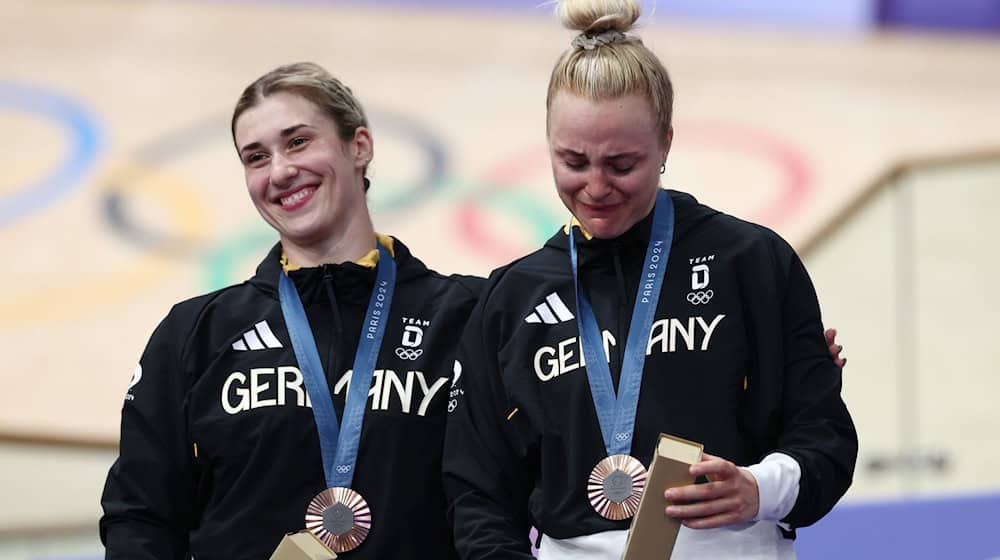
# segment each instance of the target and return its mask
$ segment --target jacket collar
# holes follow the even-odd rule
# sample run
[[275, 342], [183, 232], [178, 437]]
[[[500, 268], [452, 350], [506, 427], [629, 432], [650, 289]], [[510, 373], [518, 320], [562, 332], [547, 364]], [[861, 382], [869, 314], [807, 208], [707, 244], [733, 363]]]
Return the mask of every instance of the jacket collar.
[[[649, 241], [653, 215], [652, 211], [621, 235], [611, 239], [600, 239], [591, 237], [581, 228], [582, 235], [576, 239], [581, 251], [581, 265], [596, 260], [603, 261], [607, 251], [616, 250], [623, 251], [627, 254], [633, 251], [644, 252]], [[674, 241], [680, 239], [688, 232], [702, 222], [720, 213], [719, 212], [701, 204], [692, 195], [674, 190], [668, 190], [675, 207]], [[574, 219], [546, 242], [546, 247], [565, 253], [569, 251], [568, 237], [569, 227], [580, 227], [578, 222]]]
[[[374, 250], [376, 256], [368, 255], [357, 262], [324, 265], [313, 267], [289, 267], [288, 275], [296, 284], [304, 303], [311, 300], [326, 274], [332, 276], [339, 295], [343, 295], [352, 300], [367, 301], [375, 278], [375, 268], [378, 252]], [[267, 255], [259, 264], [254, 275], [248, 282], [277, 299], [279, 275], [285, 273], [283, 267], [283, 250], [279, 241], [271, 249]], [[397, 265], [397, 285], [428, 273], [427, 267], [417, 258], [412, 255], [404, 243], [393, 237], [380, 235], [379, 239], [391, 250]]]
[[[374, 248], [355, 263], [368, 268], [375, 268], [378, 262], [380, 253], [377, 248]], [[375, 232], [376, 239], [389, 250], [390, 254], [395, 257], [394, 246], [394, 238], [387, 235]], [[286, 254], [282, 251], [280, 260], [282, 268], [286, 273], [291, 271], [298, 270], [303, 267], [290, 262]]]

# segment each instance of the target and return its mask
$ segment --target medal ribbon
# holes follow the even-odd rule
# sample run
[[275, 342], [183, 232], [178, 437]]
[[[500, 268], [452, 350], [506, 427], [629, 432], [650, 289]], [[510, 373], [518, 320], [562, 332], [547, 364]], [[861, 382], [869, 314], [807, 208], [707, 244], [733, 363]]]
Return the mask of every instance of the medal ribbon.
[[578, 313], [578, 322], [582, 351], [584, 355], [588, 380], [604, 442], [608, 455], [630, 454], [635, 420], [648, 341], [669, 257], [674, 227], [674, 210], [671, 198], [665, 190], [658, 188], [650, 237], [637, 292], [624, 354], [618, 393], [616, 397], [607, 356], [604, 352], [602, 336], [590, 302], [580, 283], [578, 268], [578, 254], [573, 228], [569, 233], [570, 253]]
[[332, 398], [313, 335], [297, 290], [286, 273], [281, 273], [279, 284], [279, 301], [296, 357], [303, 375], [318, 430], [324, 471], [328, 488], [340, 487], [349, 488], [352, 482], [361, 434], [364, 414], [376, 362], [388, 319], [395, 283], [396, 265], [390, 253], [379, 241], [378, 245], [379, 257], [375, 283], [362, 327], [342, 419], [339, 426]]

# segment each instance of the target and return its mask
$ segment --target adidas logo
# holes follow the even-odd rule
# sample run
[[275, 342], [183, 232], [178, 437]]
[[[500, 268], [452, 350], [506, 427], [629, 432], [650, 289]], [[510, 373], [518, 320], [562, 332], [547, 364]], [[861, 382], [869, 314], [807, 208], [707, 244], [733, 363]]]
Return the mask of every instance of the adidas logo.
[[535, 307], [535, 311], [525, 318], [525, 322], [530, 323], [535, 323], [556, 324], [573, 320], [574, 316], [557, 294], [553, 292], [546, 297], [544, 301]]
[[238, 340], [232, 344], [232, 348], [238, 351], [259, 350], [279, 348], [283, 347], [281, 343], [274, 335], [266, 321], [262, 321], [255, 324], [254, 329], [247, 332]]

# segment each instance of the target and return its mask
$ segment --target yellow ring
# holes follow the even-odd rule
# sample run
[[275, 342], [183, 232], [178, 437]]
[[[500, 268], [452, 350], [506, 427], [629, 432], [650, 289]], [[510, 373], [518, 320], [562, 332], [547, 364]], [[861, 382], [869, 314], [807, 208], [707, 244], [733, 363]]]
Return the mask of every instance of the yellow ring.
[[[22, 327], [54, 320], [74, 319], [103, 306], [128, 300], [165, 280], [172, 268], [177, 270], [176, 261], [163, 254], [145, 253], [134, 262], [117, 269], [89, 275], [74, 272], [71, 284], [12, 294], [8, 293], [0, 300], [0, 327]], [[113, 175], [128, 194], [151, 195], [174, 215], [177, 227], [183, 236], [194, 239], [206, 233], [208, 221], [204, 207], [196, 203], [197, 198], [190, 187], [161, 168], [149, 168], [137, 163], [125, 163]]]

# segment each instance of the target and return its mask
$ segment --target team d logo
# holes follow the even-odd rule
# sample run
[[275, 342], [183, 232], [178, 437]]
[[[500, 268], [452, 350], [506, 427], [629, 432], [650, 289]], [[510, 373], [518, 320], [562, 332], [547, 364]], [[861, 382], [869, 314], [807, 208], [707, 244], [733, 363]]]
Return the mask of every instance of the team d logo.
[[692, 265], [691, 280], [691, 290], [686, 297], [687, 301], [693, 305], [700, 305], [709, 303], [714, 296], [713, 290], [709, 288], [710, 282], [710, 273], [709, 262], [714, 261], [715, 254], [705, 257], [690, 258], [688, 262]]
[[423, 353], [421, 346], [424, 336], [424, 329], [430, 326], [430, 322], [425, 320], [405, 317], [402, 318], [404, 325], [400, 346], [395, 349], [395, 353], [401, 360], [413, 361], [418, 359]]

